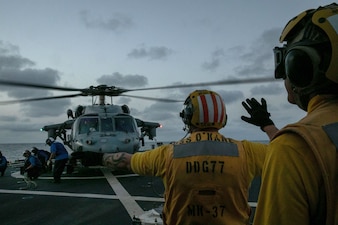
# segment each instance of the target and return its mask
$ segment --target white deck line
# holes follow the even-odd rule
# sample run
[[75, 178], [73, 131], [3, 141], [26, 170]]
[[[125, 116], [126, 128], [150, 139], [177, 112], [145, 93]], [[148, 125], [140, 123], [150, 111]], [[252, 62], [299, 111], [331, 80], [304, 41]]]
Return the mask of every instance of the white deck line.
[[[140, 196], [131, 196], [116, 178], [119, 177], [127, 177], [140, 176], [136, 174], [120, 175], [114, 176], [109, 169], [105, 168], [100, 168], [104, 176], [90, 177], [64, 177], [61, 179], [101, 179], [106, 178], [109, 184], [116, 194], [116, 195], [93, 194], [87, 193], [79, 193], [57, 192], [21, 190], [14, 190], [0, 189], [0, 193], [13, 194], [21, 194], [40, 195], [53, 196], [70, 197], [89, 198], [110, 199], [119, 200], [124, 206], [131, 218], [135, 216], [139, 216], [145, 213], [137, 203], [136, 201], [143, 201], [164, 202], [163, 198], [150, 197]], [[12, 177], [19, 179], [24, 177], [18, 172], [16, 172], [11, 174]], [[257, 202], [248, 202], [250, 207], [257, 207]], [[53, 179], [53, 177], [40, 177], [37, 179]]]
[[119, 198], [115, 195], [94, 194], [90, 193], [78, 193], [60, 192], [46, 191], [26, 190], [14, 190], [0, 189], [0, 193], [9, 194], [16, 194], [35, 195], [53, 196], [62, 197], [69, 197], [88, 198], [108, 199], [117, 199]]
[[[100, 194], [84, 193], [74, 193], [64, 192], [46, 191], [26, 190], [16, 190], [0, 189], [0, 194], [15, 194], [36, 195], [54, 196], [63, 197], [70, 197], [87, 198], [108, 199], [115, 200], [119, 200], [120, 198], [119, 196], [113, 195]], [[130, 198], [135, 200], [136, 201], [143, 201], [160, 202], [164, 202], [163, 198], [150, 197], [140, 196], [130, 196]], [[257, 202], [249, 202], [248, 204], [252, 207], [257, 207]]]
[[135, 200], [126, 190], [113, 174], [112, 174], [110, 170], [106, 168], [101, 168], [102, 173], [103, 173], [107, 180], [109, 184], [116, 194], [116, 195], [123, 205], [132, 219], [135, 215], [137, 217], [145, 213], [144, 212], [143, 210], [138, 204]]
[[[62, 192], [48, 191], [25, 190], [16, 190], [0, 189], [0, 194], [15, 194], [36, 195], [52, 196], [65, 197], [70, 197], [87, 198], [108, 199], [118, 200], [120, 197], [116, 195], [99, 194], [85, 193]], [[163, 198], [150, 197], [140, 196], [130, 196], [132, 199], [140, 201], [162, 202], [164, 202]]]
[[[106, 177], [104, 176], [89, 176], [87, 177], [62, 177], [62, 179], [67, 180], [83, 180], [100, 179], [106, 179]], [[18, 171], [11, 173], [11, 175], [12, 177], [17, 179], [24, 178], [23, 175], [20, 174], [20, 171]], [[132, 177], [139, 176], [138, 174], [127, 174], [125, 175], [120, 175], [114, 176], [118, 178], [128, 177]], [[53, 178], [52, 176], [48, 177], [39, 176], [38, 179], [39, 180], [52, 180]]]

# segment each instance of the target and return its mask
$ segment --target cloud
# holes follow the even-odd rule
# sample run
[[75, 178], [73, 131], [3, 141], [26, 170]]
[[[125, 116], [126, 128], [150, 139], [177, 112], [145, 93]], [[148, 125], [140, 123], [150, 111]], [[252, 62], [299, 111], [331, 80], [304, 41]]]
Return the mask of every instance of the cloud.
[[136, 75], [124, 75], [118, 72], [114, 72], [113, 74], [109, 75], [103, 75], [96, 80], [98, 83], [108, 85], [117, 86], [122, 88], [125, 87], [143, 87], [147, 85], [148, 84], [148, 80], [146, 76], [140, 75], [134, 74]]
[[240, 65], [234, 68], [235, 72], [240, 76], [264, 76], [268, 75], [269, 76], [273, 74], [273, 64], [274, 66], [273, 57], [273, 49], [276, 44], [276, 40], [278, 40], [280, 33], [280, 28], [275, 28], [263, 32], [261, 36], [252, 43], [247, 51], [243, 46], [234, 48], [232, 48], [232, 52], [238, 55], [240, 63]]
[[247, 47], [245, 45], [239, 46], [234, 46], [230, 48], [226, 51], [222, 48], [218, 48], [211, 53], [210, 59], [202, 63], [202, 68], [209, 71], [213, 71], [220, 67], [227, 59], [227, 64], [231, 61], [235, 62], [239, 62], [241, 63], [233, 68], [235, 74], [246, 77], [251, 76], [262, 76], [271, 75], [273, 71], [273, 49], [280, 34], [280, 28], [272, 28], [274, 29], [267, 30], [262, 33], [260, 37], [259, 37]]
[[178, 115], [180, 110], [182, 110], [182, 104], [178, 103], [170, 103], [158, 102], [154, 102], [156, 103], [150, 105], [144, 109], [141, 115], [143, 119], [145, 119], [155, 121], [161, 121], [161, 122], [165, 121], [169, 121], [175, 118], [177, 118], [177, 114]]
[[122, 96], [118, 98], [117, 103], [118, 104], [122, 104], [120, 105], [127, 104], [127, 105], [131, 102], [131, 98], [127, 97], [124, 97]]
[[234, 91], [218, 90], [220, 91], [216, 91], [223, 99], [223, 100], [227, 105], [234, 102], [243, 100], [244, 96], [243, 92], [241, 91], [236, 90]]
[[15, 116], [0, 116], [0, 121], [5, 122], [15, 122], [17, 119], [17, 117]]
[[35, 124], [30, 123], [26, 123], [20, 122], [20, 123], [2, 124], [1, 123], [0, 127], [2, 130], [18, 132], [41, 132], [40, 129], [45, 125], [39, 124], [33, 123]]
[[211, 55], [211, 59], [208, 61], [203, 63], [202, 66], [203, 69], [212, 71], [219, 67], [221, 63], [222, 58], [224, 58], [225, 54], [223, 49], [219, 48], [220, 49], [216, 49]]
[[4, 42], [0, 40], [0, 71], [6, 69], [11, 69], [15, 68], [16, 69], [20, 69], [29, 66], [33, 66], [36, 64], [30, 60], [26, 58], [21, 57], [19, 54], [19, 48], [16, 46], [9, 43], [4, 43]]
[[285, 92], [284, 88], [279, 84], [269, 84], [267, 85], [262, 85], [254, 86], [250, 91], [252, 95], [278, 95], [283, 93], [284, 92]]
[[51, 116], [58, 116], [63, 114], [66, 115], [66, 111], [70, 106], [70, 99], [58, 99], [56, 100], [47, 100], [22, 104], [21, 105], [22, 110], [26, 116], [34, 118], [48, 117]]
[[147, 58], [150, 60], [164, 60], [168, 58], [173, 52], [172, 50], [168, 48], [163, 46], [158, 46], [160, 47], [150, 47], [148, 48], [144, 47], [133, 49], [128, 55], [129, 58], [134, 58], [138, 59], [143, 58]]
[[96, 18], [96, 19], [90, 17], [89, 12], [85, 10], [84, 10], [80, 12], [80, 17], [82, 22], [84, 23], [87, 28], [99, 29], [111, 31], [117, 32], [115, 31], [122, 31], [131, 28], [134, 24], [131, 18], [125, 15], [119, 13], [115, 13], [111, 18], [104, 19], [100, 18]]
[[[19, 47], [10, 44], [6, 44], [0, 40], [0, 79], [22, 83], [28, 83], [55, 86], [60, 79], [59, 71], [48, 68], [42, 69], [28, 68], [35, 65], [35, 63], [29, 59], [22, 57], [19, 53]], [[56, 116], [61, 114], [65, 107], [69, 106], [71, 100], [67, 99], [63, 99], [61, 100], [57, 100], [41, 101], [25, 103], [20, 103], [20, 108], [23, 115], [33, 117], [40, 117], [43, 115], [49, 115]], [[27, 99], [54, 96], [51, 90], [43, 88], [30, 88], [15, 86], [2, 85], [0, 91], [6, 93], [8, 97], [15, 99]]]
[[[11, 69], [5, 69], [1, 70], [0, 78], [6, 80], [15, 81], [23, 83], [39, 84], [44, 85], [52, 85], [57, 83], [60, 78], [58, 72], [55, 70], [47, 68], [45, 69], [26, 69], [22, 70], [15, 68]], [[0, 91], [6, 91], [9, 97], [18, 98], [16, 99], [23, 98], [38, 97], [42, 97], [51, 96], [50, 90], [42, 89], [37, 90], [32, 88], [14, 88], [11, 86], [4, 86]]]

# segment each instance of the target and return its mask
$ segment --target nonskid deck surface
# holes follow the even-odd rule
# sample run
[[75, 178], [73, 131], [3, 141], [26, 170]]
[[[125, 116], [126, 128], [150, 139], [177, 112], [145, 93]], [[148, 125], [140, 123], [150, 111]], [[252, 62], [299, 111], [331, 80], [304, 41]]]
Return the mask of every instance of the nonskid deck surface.
[[[138, 217], [143, 215], [150, 210], [160, 208], [163, 204], [163, 186], [160, 178], [139, 176], [135, 174], [112, 172], [105, 168], [84, 168], [77, 170], [71, 174], [64, 174], [60, 184], [52, 183], [53, 179], [51, 173], [42, 174], [37, 180], [38, 188], [27, 190], [19, 190], [26, 185], [20, 173], [18, 168], [8, 168], [4, 177], [0, 177], [0, 194], [1, 202], [0, 207], [2, 224], [11, 225], [29, 224], [54, 225], [75, 224], [118, 225], [129, 225], [133, 224], [133, 217]], [[251, 187], [249, 203], [255, 209], [259, 186], [257, 182]]]

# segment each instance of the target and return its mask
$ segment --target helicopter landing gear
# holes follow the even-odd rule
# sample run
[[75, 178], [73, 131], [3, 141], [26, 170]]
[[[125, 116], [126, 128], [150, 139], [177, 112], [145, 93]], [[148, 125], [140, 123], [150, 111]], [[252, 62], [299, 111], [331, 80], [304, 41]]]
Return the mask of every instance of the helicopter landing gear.
[[68, 174], [72, 174], [74, 170], [74, 169], [73, 165], [68, 165], [70, 164], [66, 165], [66, 173]]
[[66, 166], [66, 173], [68, 174], [72, 174], [74, 172], [74, 168], [76, 165], [76, 159], [72, 158], [71, 158]]

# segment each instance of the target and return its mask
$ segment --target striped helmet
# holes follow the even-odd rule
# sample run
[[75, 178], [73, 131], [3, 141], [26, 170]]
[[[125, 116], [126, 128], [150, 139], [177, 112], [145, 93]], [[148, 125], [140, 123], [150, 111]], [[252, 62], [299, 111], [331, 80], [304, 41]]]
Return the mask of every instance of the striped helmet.
[[226, 110], [225, 105], [220, 95], [215, 92], [207, 90], [196, 90], [190, 94], [186, 100], [184, 104], [184, 108], [180, 114], [180, 116], [185, 124], [189, 126], [192, 126], [203, 129], [204, 128], [213, 128], [220, 129], [225, 126], [227, 119]]

